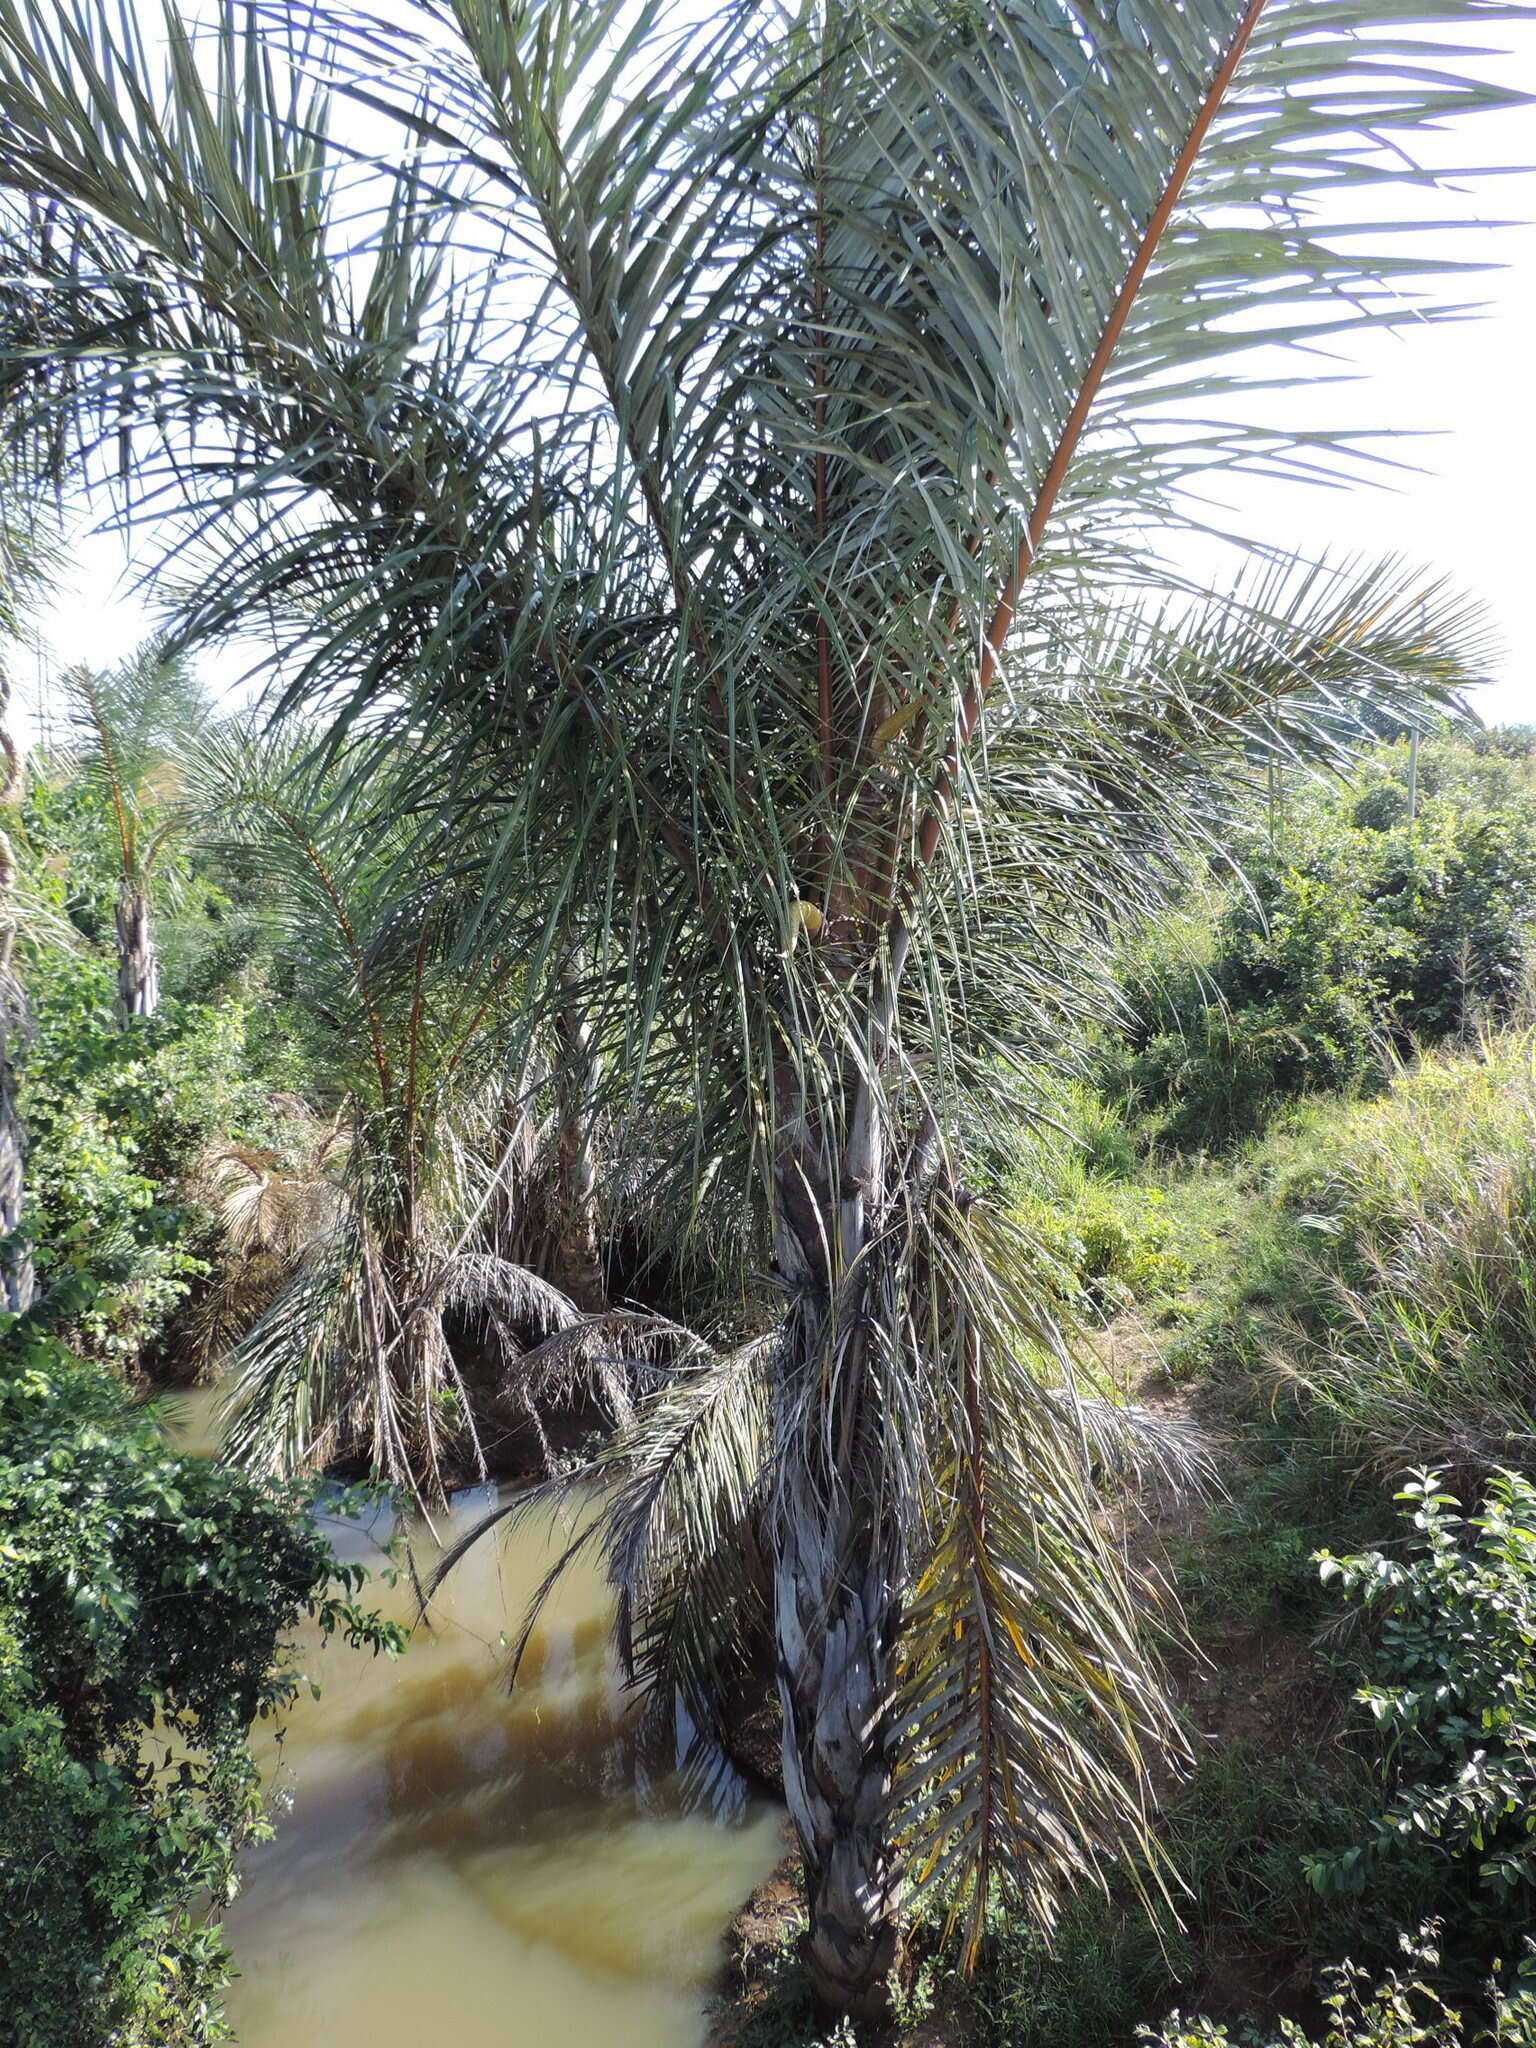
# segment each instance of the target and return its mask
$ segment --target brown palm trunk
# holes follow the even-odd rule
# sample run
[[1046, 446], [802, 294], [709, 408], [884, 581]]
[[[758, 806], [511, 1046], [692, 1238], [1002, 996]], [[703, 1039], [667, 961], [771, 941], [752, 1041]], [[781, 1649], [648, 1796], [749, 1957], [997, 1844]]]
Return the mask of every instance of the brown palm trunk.
[[142, 882], [125, 878], [119, 885], [116, 913], [118, 964], [118, 1009], [123, 1022], [154, 1016], [159, 1004], [159, 971], [146, 890]]
[[[16, 881], [17, 864], [10, 836], [0, 830], [0, 1301], [8, 1312], [23, 1313], [32, 1305], [37, 1290], [30, 1248], [20, 1235], [24, 1194], [25, 1132], [16, 1108], [15, 1050], [27, 1036], [30, 1020], [26, 997], [15, 975], [13, 961], [16, 929], [4, 906]], [[9, 806], [19, 802], [23, 789], [22, 756], [8, 729], [9, 681], [0, 669], [0, 803]]]
[[[16, 1075], [12, 1061], [13, 1048], [25, 1035], [28, 1023], [27, 1004], [6, 957], [0, 967], [0, 1302], [8, 1312], [21, 1313], [31, 1306], [36, 1292], [35, 1275], [29, 1246], [17, 1234], [21, 1228], [24, 1190], [25, 1134], [15, 1104]], [[9, 955], [9, 939], [4, 950]]]
[[558, 1160], [562, 1212], [557, 1260], [559, 1283], [578, 1307], [588, 1312], [602, 1312], [608, 1305], [602, 1245], [595, 1118], [601, 1071], [593, 1031], [573, 1001], [564, 1008], [560, 1017], [559, 1071], [556, 1076], [559, 1127]]

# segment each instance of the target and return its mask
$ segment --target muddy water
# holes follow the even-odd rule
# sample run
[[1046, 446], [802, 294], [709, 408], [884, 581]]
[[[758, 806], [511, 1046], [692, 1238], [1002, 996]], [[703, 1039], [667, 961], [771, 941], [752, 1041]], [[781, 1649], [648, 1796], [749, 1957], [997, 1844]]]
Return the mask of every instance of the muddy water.
[[[705, 2005], [728, 1917], [775, 1861], [779, 1821], [728, 1773], [678, 1769], [688, 1731], [640, 1727], [628, 1710], [607, 1645], [608, 1597], [596, 1570], [578, 1561], [547, 1611], [514, 1690], [507, 1689], [503, 1641], [569, 1531], [544, 1514], [485, 1541], [458, 1568], [401, 1661], [374, 1660], [340, 1645], [306, 1647], [305, 1665], [322, 1692], [295, 1705], [281, 1739], [263, 1738], [266, 1778], [280, 1804], [276, 1839], [245, 1859], [242, 1892], [225, 1919], [240, 1976], [226, 2004], [242, 2048], [594, 2048], [691, 2048], [703, 2038]], [[374, 1583], [369, 1597], [404, 1617], [413, 1610], [404, 1582], [391, 1593]], [[338, 1550], [368, 1558], [367, 1533], [336, 1530]], [[458, 1505], [456, 1526], [486, 1507], [484, 1492]]]

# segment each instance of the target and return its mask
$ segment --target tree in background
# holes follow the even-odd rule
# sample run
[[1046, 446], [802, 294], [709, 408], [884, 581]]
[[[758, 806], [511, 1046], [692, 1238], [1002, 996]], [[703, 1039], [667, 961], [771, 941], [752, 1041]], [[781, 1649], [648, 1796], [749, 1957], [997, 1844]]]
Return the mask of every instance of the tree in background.
[[[476, 1416], [525, 1414], [542, 1438], [538, 1400], [589, 1380], [617, 1417], [630, 1412], [620, 1338], [588, 1339], [581, 1311], [551, 1278], [567, 1263], [562, 1174], [573, 1146], [570, 1094], [582, 1077], [549, 1052], [532, 1068], [515, 1060], [518, 974], [512, 962], [486, 949], [472, 973], [456, 963], [456, 939], [465, 911], [451, 873], [431, 874], [419, 836], [402, 825], [389, 778], [345, 785], [315, 766], [302, 733], [273, 739], [234, 721], [206, 731], [189, 797], [201, 843], [244, 855], [265, 893], [278, 947], [292, 965], [295, 1004], [308, 1017], [325, 1115], [308, 1163], [295, 1172], [246, 1147], [224, 1147], [211, 1163], [238, 1256], [208, 1307], [212, 1323], [228, 1325], [232, 1453], [261, 1470], [292, 1471], [362, 1458], [399, 1487], [439, 1505], [453, 1475], [486, 1473]], [[472, 1390], [459, 1361], [470, 1344], [489, 1353], [491, 1386]], [[540, 1372], [525, 1361], [544, 1340], [563, 1331], [570, 1339]], [[266, 1254], [267, 1286], [250, 1301], [253, 1265], [240, 1254]]]
[[114, 855], [118, 1007], [124, 1024], [154, 1015], [160, 1000], [160, 976], [152, 914], [151, 881], [181, 828], [176, 801], [182, 768], [209, 713], [205, 695], [186, 663], [151, 643], [115, 669], [97, 672], [82, 666], [66, 671], [60, 681], [73, 735], [70, 770], [94, 790], [109, 821]]
[[[643, 1418], [609, 1531], [629, 1646], [676, 1669], [752, 1523], [769, 1557], [787, 1792], [807, 1867], [812, 1981], [841, 2010], [876, 2008], [895, 1957], [907, 1877], [952, 1887], [974, 1946], [994, 1875], [1048, 1918], [1057, 1889], [1140, 1835], [1166, 1705], [1138, 1644], [1132, 1591], [1097, 1518], [1083, 1415], [1025, 1254], [970, 1197], [947, 1129], [952, 1102], [1004, 1056], [1074, 1028], [1113, 920], [1155, 899], [1210, 825], [1212, 782], [1255, 758], [1327, 748], [1371, 697], [1442, 696], [1475, 673], [1465, 616], [1406, 572], [1284, 575], [1212, 609], [1196, 646], [1180, 609], [1117, 615], [1110, 591], [1164, 579], [1129, 537], [1213, 465], [1312, 466], [1314, 437], [1179, 423], [1161, 409], [1219, 389], [1231, 351], [1406, 314], [1408, 262], [1309, 228], [1313, 195], [1399, 175], [1381, 140], [1508, 97], [1427, 60], [1399, 0], [1180, 0], [1177, 5], [730, 6], [701, 24], [658, 8], [450, 0], [401, 26], [348, 15], [296, 65], [229, 15], [197, 47], [174, 17], [163, 78], [126, 22], [97, 0], [0, 0], [0, 182], [18, 195], [32, 347], [11, 365], [13, 442], [36, 463], [91, 465], [105, 427], [124, 436], [129, 496], [163, 512], [189, 476], [187, 636], [270, 622], [280, 645], [280, 703], [328, 713], [344, 773], [361, 786], [389, 758], [397, 808], [473, 899], [444, 964], [517, 958], [525, 980], [504, 1055], [514, 1074], [555, 1012], [582, 1011], [616, 1112], [654, 1125], [687, 1104], [670, 1168], [696, 1218], [749, 1201], [774, 1264], [771, 1333], [665, 1392]], [[325, 142], [332, 84], [412, 140], [392, 178]], [[1444, 0], [1437, 20], [1485, 19], [1498, 7]]]

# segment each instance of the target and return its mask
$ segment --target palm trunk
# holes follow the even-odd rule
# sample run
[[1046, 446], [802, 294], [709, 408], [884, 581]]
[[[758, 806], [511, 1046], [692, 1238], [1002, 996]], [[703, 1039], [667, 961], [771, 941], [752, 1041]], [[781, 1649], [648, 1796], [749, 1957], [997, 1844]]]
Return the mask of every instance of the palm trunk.
[[778, 1074], [780, 1097], [797, 1105], [779, 1133], [777, 1254], [780, 1268], [798, 1288], [777, 1417], [779, 1488], [774, 1525], [774, 1614], [785, 1793], [802, 1854], [809, 1910], [805, 1960], [816, 1996], [831, 2009], [863, 2020], [884, 2017], [899, 1952], [900, 1885], [891, 1837], [894, 1655], [904, 1569], [899, 1538], [878, 1496], [879, 1457], [865, 1384], [862, 1285], [847, 1283], [885, 1196], [881, 1117], [866, 1088], [854, 1086], [846, 1117], [817, 1116], [792, 1089], [787, 1066]]
[[[25, 1035], [28, 1019], [25, 998], [13, 976], [8, 957], [0, 967], [0, 1303], [10, 1313], [22, 1313], [31, 1306], [36, 1293], [35, 1275], [29, 1247], [16, 1234], [21, 1226], [24, 1189], [25, 1133], [15, 1106], [15, 1077], [11, 1048]], [[7, 936], [4, 947], [8, 954], [10, 941]]]
[[[0, 1054], [0, 1301], [8, 1312], [22, 1313], [32, 1306], [36, 1291], [35, 1274], [29, 1246], [17, 1234], [21, 1227], [24, 1190], [25, 1132], [15, 1104], [16, 1080], [12, 1051], [26, 1037], [30, 1023], [27, 1000], [13, 970], [15, 924], [0, 912]], [[11, 806], [20, 800], [23, 787], [22, 759], [6, 723], [10, 692], [8, 680], [0, 670], [0, 761], [3, 765], [0, 804]], [[0, 829], [0, 905], [9, 896], [16, 880], [17, 864], [10, 836]]]
[[125, 878], [119, 886], [116, 914], [118, 961], [118, 1009], [123, 1022], [154, 1016], [159, 1004], [159, 971], [150, 918], [147, 892], [142, 882]]
[[899, 1558], [865, 1502], [849, 1494], [831, 1508], [801, 1461], [786, 1474], [776, 1534], [774, 1600], [779, 1692], [783, 1711], [783, 1772], [785, 1795], [802, 1854], [809, 1914], [804, 1958], [816, 1997], [835, 2011], [861, 2019], [881, 2019], [888, 2010], [890, 1979], [898, 1961], [900, 1892], [890, 1837], [892, 1660], [901, 1579]]
[[[556, 1078], [559, 1117], [558, 1162], [563, 1211], [557, 1261], [561, 1286], [580, 1309], [597, 1313], [609, 1306], [602, 1250], [595, 1119], [595, 1108], [601, 1076], [594, 1034], [573, 999], [560, 1015], [560, 1066]], [[561, 976], [569, 992], [570, 975]]]

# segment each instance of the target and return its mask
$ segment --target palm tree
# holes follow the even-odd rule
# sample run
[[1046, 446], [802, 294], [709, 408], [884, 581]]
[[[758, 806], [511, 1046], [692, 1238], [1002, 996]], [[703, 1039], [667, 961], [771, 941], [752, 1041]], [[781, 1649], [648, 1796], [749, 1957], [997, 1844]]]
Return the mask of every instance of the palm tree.
[[[1395, 139], [1429, 120], [1508, 102], [1402, 33], [1409, 0], [982, 0], [725, 6], [702, 22], [648, 0], [434, 0], [407, 24], [334, 13], [294, 59], [230, 17], [197, 49], [172, 17], [164, 77], [106, 0], [0, 0], [0, 164], [38, 345], [8, 369], [17, 453], [112, 487], [96, 451], [121, 435], [127, 510], [181, 508], [179, 629], [190, 638], [262, 621], [277, 641], [275, 703], [329, 716], [342, 775], [361, 786], [389, 758], [399, 812], [440, 829], [473, 911], [456, 926], [461, 970], [489, 943], [522, 966], [510, 1068], [578, 993], [616, 1121], [679, 1134], [665, 1161], [698, 1224], [747, 1204], [759, 1219], [778, 1314], [760, 1339], [683, 1370], [613, 1450], [629, 1474], [605, 1518], [627, 1645], [653, 1675], [711, 1664], [702, 1623], [766, 1605], [784, 1714], [785, 1786], [807, 1869], [813, 1983], [841, 2011], [879, 2006], [911, 1881], [950, 1885], [974, 1947], [991, 1878], [1016, 1882], [1036, 1908], [1144, 1833], [1149, 1762], [1170, 1721], [1135, 1628], [1136, 1595], [1095, 1513], [1093, 1432], [1020, 1246], [968, 1195], [948, 1124], [956, 1093], [1082, 1019], [1114, 921], [1153, 901], [1214, 825], [1213, 787], [1272, 756], [1327, 756], [1372, 700], [1442, 699], [1474, 671], [1467, 617], [1404, 569], [1278, 570], [1191, 617], [1146, 537], [1214, 467], [1311, 471], [1320, 439], [1209, 420], [1249, 350], [1412, 315], [1412, 260], [1312, 225], [1315, 195], [1399, 176]], [[326, 141], [335, 95], [386, 138], [370, 161]], [[1486, 19], [1482, 0], [1436, 0], [1436, 21]]]
[[[453, 890], [376, 778], [365, 801], [315, 764], [302, 732], [277, 739], [234, 720], [207, 729], [185, 801], [199, 839], [259, 878], [277, 944], [315, 1028], [314, 1063], [329, 1099], [297, 1167], [244, 1148], [224, 1147], [205, 1163], [235, 1255], [206, 1312], [210, 1337], [226, 1333], [231, 1452], [257, 1468], [289, 1471], [361, 1458], [403, 1490], [440, 1503], [454, 1468], [486, 1476], [475, 1397], [459, 1361], [465, 1339], [476, 1337], [496, 1364], [495, 1400], [524, 1412], [544, 1441], [538, 1401], [584, 1382], [622, 1419], [631, 1413], [627, 1368], [648, 1354], [639, 1332], [594, 1322], [544, 1274], [570, 1264], [563, 1170], [568, 1162], [570, 1077], [508, 1064], [505, 1052], [518, 978], [497, 956], [482, 954], [478, 974], [446, 969], [460, 912]], [[571, 1338], [557, 1353], [539, 1346], [558, 1331]]]
[[186, 663], [149, 643], [113, 670], [96, 672], [81, 664], [63, 673], [60, 684], [74, 736], [69, 767], [98, 793], [110, 823], [117, 868], [115, 914], [118, 1011], [124, 1025], [155, 1015], [160, 1001], [160, 977], [151, 906], [151, 884], [158, 864], [175, 843], [182, 824], [177, 802], [181, 767], [208, 717], [207, 697]]

